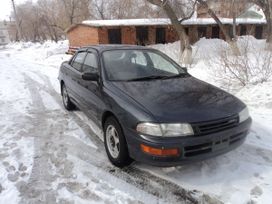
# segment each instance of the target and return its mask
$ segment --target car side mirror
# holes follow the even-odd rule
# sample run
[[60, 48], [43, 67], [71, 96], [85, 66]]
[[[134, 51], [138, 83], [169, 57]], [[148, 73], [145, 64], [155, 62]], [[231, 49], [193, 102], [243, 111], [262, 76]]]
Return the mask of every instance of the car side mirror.
[[88, 81], [98, 81], [99, 77], [97, 73], [83, 73], [82, 75], [82, 79]]

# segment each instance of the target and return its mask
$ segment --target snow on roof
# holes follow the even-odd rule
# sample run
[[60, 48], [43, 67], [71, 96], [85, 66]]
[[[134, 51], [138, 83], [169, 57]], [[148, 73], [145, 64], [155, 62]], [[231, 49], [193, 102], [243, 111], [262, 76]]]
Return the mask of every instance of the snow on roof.
[[255, 5], [251, 6], [248, 10], [249, 11], [253, 11], [257, 13], [262, 16], [263, 19], [265, 19], [265, 15], [262, 9], [257, 5]]
[[[170, 19], [164, 18], [157, 18], [153, 19], [126, 19], [106, 20], [91, 20], [83, 21], [82, 24], [83, 24], [95, 27], [112, 26], [135, 26], [156, 25], [171, 25]], [[193, 18], [182, 22], [183, 25], [209, 25], [216, 24], [216, 23], [213, 18]], [[267, 20], [263, 19], [241, 18], [237, 18], [237, 24], [265, 24]], [[230, 18], [220, 18], [223, 24], [232, 24], [233, 20]]]

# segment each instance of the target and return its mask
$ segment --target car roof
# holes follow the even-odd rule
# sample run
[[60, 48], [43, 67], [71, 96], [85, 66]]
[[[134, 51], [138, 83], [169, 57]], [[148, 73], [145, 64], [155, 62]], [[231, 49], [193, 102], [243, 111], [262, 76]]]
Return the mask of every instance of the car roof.
[[79, 49], [79, 51], [85, 51], [89, 49], [94, 49], [101, 53], [102, 52], [107, 50], [111, 50], [126, 49], [147, 49], [152, 50], [152, 48], [147, 47], [143, 46], [133, 45], [117, 44], [102, 44], [98, 45], [95, 45], [85, 46]]

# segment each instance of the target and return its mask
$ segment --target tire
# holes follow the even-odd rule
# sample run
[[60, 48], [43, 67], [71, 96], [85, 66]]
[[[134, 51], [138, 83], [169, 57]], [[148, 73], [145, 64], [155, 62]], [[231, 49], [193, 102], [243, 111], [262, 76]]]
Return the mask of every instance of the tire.
[[107, 155], [111, 163], [116, 166], [120, 168], [127, 166], [132, 162], [132, 160], [129, 156], [127, 144], [121, 127], [117, 120], [113, 117], [111, 116], [106, 119], [104, 126], [104, 143]]
[[75, 109], [75, 106], [71, 101], [68, 94], [65, 84], [64, 83], [61, 87], [62, 98], [63, 104], [66, 110], [70, 111]]

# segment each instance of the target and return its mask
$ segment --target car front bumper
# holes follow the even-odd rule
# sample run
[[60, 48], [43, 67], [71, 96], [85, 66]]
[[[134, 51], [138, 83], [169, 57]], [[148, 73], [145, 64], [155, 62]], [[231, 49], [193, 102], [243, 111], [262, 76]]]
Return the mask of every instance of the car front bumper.
[[[200, 161], [220, 155], [228, 152], [238, 147], [244, 142], [249, 131], [251, 126], [252, 121], [250, 117], [249, 119], [235, 127], [230, 129], [207, 135], [201, 136], [176, 137], [174, 138], [163, 138], [140, 135], [135, 131], [131, 129], [124, 129], [128, 145], [128, 149], [131, 157], [137, 161], [145, 163], [156, 166], [175, 166], [193, 162]], [[141, 144], [154, 148], [161, 149], [170, 149], [177, 148], [179, 151], [179, 156], [157, 156], [151, 155], [146, 153], [141, 150]]]

